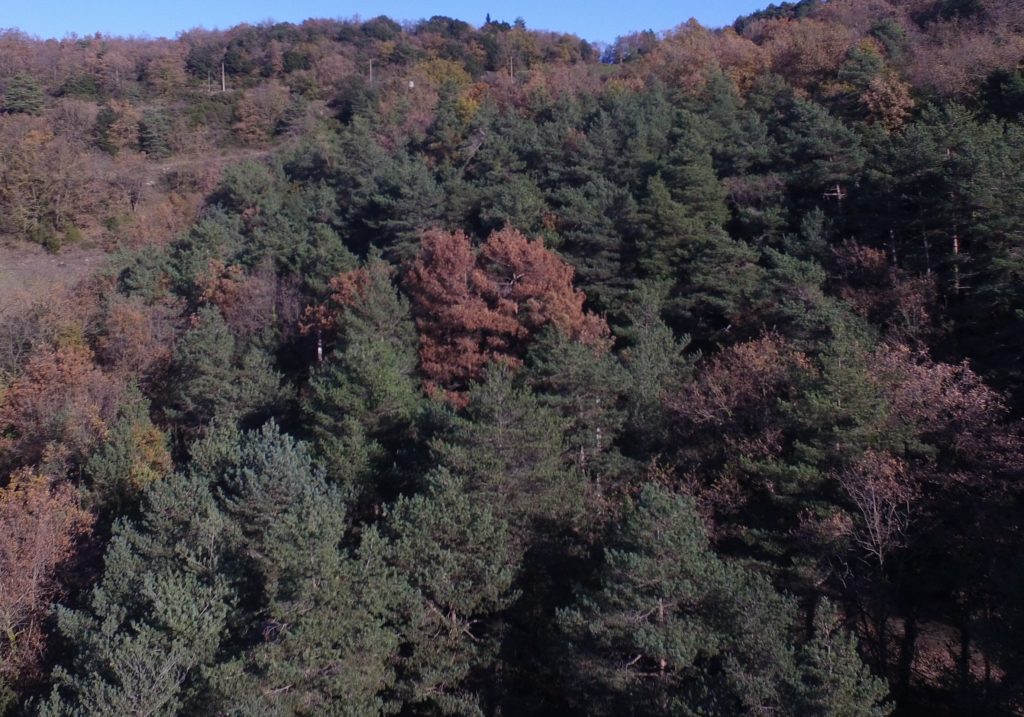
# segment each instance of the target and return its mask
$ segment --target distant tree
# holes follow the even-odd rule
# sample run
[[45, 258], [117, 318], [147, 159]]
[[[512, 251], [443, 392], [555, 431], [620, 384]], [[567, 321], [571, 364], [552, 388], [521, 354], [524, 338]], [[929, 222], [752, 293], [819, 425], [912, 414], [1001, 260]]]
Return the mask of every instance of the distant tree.
[[867, 110], [870, 118], [880, 123], [887, 129], [891, 131], [900, 129], [910, 117], [915, 105], [910, 86], [893, 74], [884, 74], [873, 78], [864, 92], [860, 95], [860, 103]]
[[836, 75], [838, 81], [850, 87], [854, 93], [862, 92], [868, 88], [873, 80], [882, 74], [884, 67], [884, 61], [875, 45], [869, 42], [864, 42], [850, 50], [845, 61], [839, 68]]
[[559, 250], [574, 267], [577, 284], [585, 291], [591, 304], [607, 312], [629, 288], [634, 277], [629, 242], [625, 237], [635, 231], [637, 207], [630, 191], [604, 176], [595, 168], [566, 168], [567, 172], [578, 173], [577, 181], [559, 177], [550, 200], [555, 206], [556, 228], [561, 239]]
[[3, 109], [10, 113], [22, 113], [36, 115], [41, 112], [43, 104], [43, 96], [41, 88], [34, 77], [26, 73], [19, 73], [8, 79], [4, 86]]
[[245, 91], [238, 101], [235, 108], [235, 123], [232, 128], [240, 140], [245, 144], [260, 145], [268, 142], [278, 130], [289, 106], [290, 96], [288, 88], [274, 80]]
[[171, 155], [171, 148], [169, 143], [170, 125], [169, 119], [163, 110], [151, 109], [143, 112], [139, 128], [139, 149], [146, 153], [148, 157], [155, 159], [161, 159]]
[[106, 183], [98, 186], [90, 176], [91, 169], [86, 154], [66, 137], [56, 135], [46, 119], [25, 114], [6, 117], [0, 128], [0, 162], [4, 167], [4, 177], [0, 185], [0, 227], [33, 240], [52, 250], [59, 248], [61, 241], [56, 232], [66, 230], [102, 205], [106, 195]]
[[880, 42], [890, 62], [901, 66], [908, 48], [907, 30], [894, 18], [885, 18], [876, 22], [870, 29], [871, 36]]
[[434, 225], [441, 215], [445, 200], [443, 191], [436, 181], [427, 163], [418, 156], [395, 153], [376, 162], [370, 173], [359, 179], [360, 185], [353, 194], [350, 210], [353, 224], [361, 230], [372, 245], [382, 251], [389, 260], [400, 263], [412, 260], [419, 247], [419, 239], [424, 227]]
[[724, 226], [728, 218], [725, 190], [716, 175], [706, 137], [707, 130], [698, 117], [688, 113], [680, 113], [671, 134], [673, 146], [665, 155], [661, 171], [648, 180], [645, 196], [640, 205], [638, 214], [643, 230], [637, 242], [637, 264], [642, 277], [656, 279], [670, 279], [680, 275], [685, 265], [694, 261], [699, 246], [724, 239]]
[[644, 227], [644, 234], [637, 248], [637, 263], [639, 272], [644, 278], [665, 279], [677, 276], [686, 259], [692, 254], [696, 240], [703, 239], [706, 229], [694, 222], [685, 205], [673, 199], [662, 177], [656, 174], [648, 183], [646, 195], [638, 210], [638, 218]]
[[996, 116], [1008, 119], [1015, 119], [1024, 113], [1024, 74], [1021, 70], [1011, 71], [1004, 69], [1000, 69], [993, 72], [987, 79], [982, 88], [982, 97], [985, 102], [987, 110]]
[[112, 100], [101, 107], [96, 117], [96, 122], [94, 131], [98, 147], [114, 156], [124, 150], [138, 149], [141, 137], [140, 132], [140, 125], [143, 115], [137, 108], [127, 101]]
[[164, 96], [171, 96], [180, 91], [186, 85], [187, 79], [185, 59], [181, 53], [181, 46], [176, 44], [167, 44], [151, 57], [141, 69], [141, 78], [155, 92]]

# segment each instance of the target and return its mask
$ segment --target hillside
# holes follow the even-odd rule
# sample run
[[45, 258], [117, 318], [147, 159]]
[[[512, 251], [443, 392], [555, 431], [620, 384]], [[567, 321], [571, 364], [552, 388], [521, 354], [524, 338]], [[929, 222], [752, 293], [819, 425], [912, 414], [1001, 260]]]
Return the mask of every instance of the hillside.
[[153, 41], [100, 36], [41, 41], [9, 29], [0, 41], [0, 715], [884, 715], [1019, 715], [1024, 709], [1024, 621], [1021, 573], [1024, 453], [1024, 6], [1013, 0], [803, 0], [769, 7], [717, 30], [686, 22], [667, 32], [624, 35], [607, 47], [498, 20], [479, 27], [441, 16], [404, 26], [387, 19], [247, 25]]

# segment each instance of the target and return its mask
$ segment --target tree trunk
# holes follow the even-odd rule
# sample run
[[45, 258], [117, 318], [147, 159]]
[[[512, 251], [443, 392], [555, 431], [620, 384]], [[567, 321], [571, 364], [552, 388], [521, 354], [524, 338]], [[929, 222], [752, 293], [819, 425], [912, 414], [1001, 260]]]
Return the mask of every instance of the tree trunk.
[[916, 654], [916, 641], [918, 633], [918, 626], [916, 620], [916, 610], [912, 607], [905, 611], [904, 635], [901, 641], [899, 659], [897, 667], [896, 684], [896, 693], [898, 701], [905, 704], [909, 696], [913, 664]]

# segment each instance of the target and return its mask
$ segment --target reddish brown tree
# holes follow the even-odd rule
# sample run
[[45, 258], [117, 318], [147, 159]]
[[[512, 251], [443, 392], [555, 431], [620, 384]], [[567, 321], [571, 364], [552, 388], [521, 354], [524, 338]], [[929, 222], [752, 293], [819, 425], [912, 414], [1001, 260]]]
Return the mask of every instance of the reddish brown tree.
[[882, 347], [869, 356], [870, 370], [888, 404], [888, 424], [884, 429], [888, 435], [910, 434], [926, 448], [920, 448], [907, 441], [911, 456], [921, 465], [920, 474], [937, 485], [976, 484], [992, 481], [993, 477], [1011, 472], [1021, 459], [1022, 445], [1019, 427], [1006, 422], [1006, 409], [1001, 396], [990, 388], [965, 363], [956, 365], [931, 361], [924, 353], [897, 345]]
[[112, 373], [126, 380], [135, 380], [145, 385], [166, 370], [170, 364], [176, 338], [181, 329], [183, 309], [180, 300], [166, 299], [149, 304], [139, 299], [116, 296], [107, 301], [96, 341], [98, 358]]
[[767, 489], [761, 478], [749, 475], [745, 467], [749, 461], [767, 461], [781, 456], [787, 442], [778, 399], [792, 395], [798, 383], [815, 374], [810, 360], [777, 335], [768, 336], [728, 347], [706, 361], [694, 382], [685, 385], [678, 393], [667, 397], [667, 407], [675, 417], [674, 430], [679, 437], [678, 465], [682, 482], [708, 516], [723, 517], [741, 508], [757, 490]]
[[603, 351], [609, 347], [609, 329], [602, 318], [584, 310], [585, 295], [572, 287], [573, 268], [544, 247], [540, 240], [531, 241], [514, 229], [506, 229], [493, 233], [478, 251], [474, 251], [468, 236], [461, 232], [429, 231], [422, 237], [422, 249], [407, 273], [405, 281], [421, 341], [421, 365], [429, 389], [442, 389], [454, 400], [479, 376], [487, 364], [495, 360], [518, 366], [532, 337], [544, 326], [553, 325], [572, 338]]
[[848, 240], [833, 247], [831, 268], [835, 292], [848, 303], [856, 313], [884, 328], [889, 342], [911, 346], [923, 346], [934, 332], [932, 312], [936, 296], [935, 277], [908, 275], [895, 266], [886, 252]]
[[74, 344], [55, 349], [43, 348], [29, 358], [22, 374], [15, 379], [0, 401], [0, 462], [7, 468], [44, 463], [56, 470], [80, 464], [105, 433], [116, 412], [124, 385], [97, 367], [89, 350], [81, 345]]
[[290, 97], [288, 88], [275, 80], [271, 80], [266, 83], [245, 91], [235, 107], [236, 123], [232, 126], [238, 138], [246, 144], [259, 145], [269, 140], [274, 133], [279, 122], [283, 117], [289, 105]]
[[274, 324], [276, 320], [276, 306], [278, 295], [278, 281], [272, 267], [264, 265], [252, 273], [247, 273], [240, 265], [229, 265], [218, 259], [211, 259], [204, 273], [197, 278], [201, 290], [200, 301], [217, 306], [233, 333], [239, 337], [250, 337]]
[[91, 528], [92, 516], [80, 507], [76, 491], [69, 484], [55, 484], [45, 477], [22, 473], [12, 477], [8, 487], [0, 489], [0, 682], [17, 685], [38, 678], [39, 663], [46, 641], [43, 624], [51, 605], [62, 593], [60, 569], [73, 555], [78, 544]]

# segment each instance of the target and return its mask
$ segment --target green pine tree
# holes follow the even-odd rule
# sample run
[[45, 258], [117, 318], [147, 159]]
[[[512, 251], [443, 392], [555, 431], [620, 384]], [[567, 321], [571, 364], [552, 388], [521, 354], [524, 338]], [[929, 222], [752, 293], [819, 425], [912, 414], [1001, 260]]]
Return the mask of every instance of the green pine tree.
[[267, 355], [255, 347], [239, 347], [218, 308], [206, 305], [197, 312], [195, 326], [184, 334], [176, 347], [172, 368], [173, 379], [168, 402], [168, 412], [185, 430], [193, 430], [206, 425], [215, 418], [234, 420], [251, 415], [275, 403], [280, 397], [280, 378]]
[[166, 435], [153, 424], [149, 416], [150, 404], [136, 387], [131, 387], [125, 396], [116, 420], [107, 433], [104, 443], [91, 456], [84, 469], [89, 485], [89, 502], [102, 513], [111, 518], [121, 515], [136, 504], [143, 491], [152, 483], [165, 477], [171, 468]]
[[395, 590], [386, 573], [371, 561], [357, 560], [340, 545], [347, 528], [346, 505], [338, 489], [329, 485], [315, 467], [308, 447], [287, 437], [272, 422], [257, 432], [243, 434], [228, 461], [212, 460], [204, 471], [217, 485], [218, 502], [230, 525], [229, 572], [237, 577], [239, 600], [234, 618], [246, 641], [252, 644], [231, 661], [220, 664], [212, 678], [220, 701], [240, 713], [257, 707], [271, 714], [306, 715], [359, 715], [383, 710], [383, 693], [394, 680], [391, 664], [397, 645], [397, 634], [385, 624]]
[[514, 602], [521, 555], [507, 521], [488, 502], [468, 489], [466, 481], [443, 470], [431, 474], [427, 494], [397, 500], [390, 508], [379, 532], [368, 533], [361, 549], [367, 560], [378, 556], [408, 584], [393, 618], [398, 620], [401, 637], [395, 692], [398, 700], [417, 711], [464, 715], [482, 715], [483, 693], [493, 690], [494, 672], [503, 634], [501, 613]]
[[170, 122], [165, 112], [159, 109], [149, 109], [144, 112], [139, 128], [139, 147], [149, 157], [155, 159], [165, 158], [171, 154], [171, 148], [169, 140], [170, 130]]
[[38, 713], [43, 716], [92, 715], [113, 717], [130, 714], [173, 715], [199, 712], [210, 696], [206, 669], [214, 665], [227, 631], [233, 592], [219, 569], [226, 547], [227, 525], [206, 482], [193, 476], [179, 476], [155, 483], [147, 493], [141, 519], [136, 523], [120, 523], [105, 554], [103, 575], [82, 610], [59, 609], [58, 628], [73, 649], [65, 668], [54, 671], [55, 689]]
[[21, 113], [37, 115], [41, 112], [43, 104], [43, 94], [40, 86], [34, 77], [26, 73], [18, 73], [7, 80], [4, 89], [3, 109], [9, 113]]
[[318, 450], [322, 454], [330, 475], [368, 498], [380, 493], [381, 486], [373, 486], [371, 482], [381, 479], [405, 448], [421, 401], [416, 372], [418, 364], [417, 341], [407, 302], [392, 283], [390, 266], [377, 255], [369, 259], [362, 270], [368, 278], [365, 290], [351, 305], [339, 307], [336, 320], [339, 330], [336, 347], [315, 370], [310, 380], [309, 395], [304, 407]]
[[789, 638], [795, 611], [791, 600], [778, 594], [764, 578], [717, 557], [712, 551], [691, 500], [648, 485], [631, 508], [609, 542], [593, 588], [582, 590], [574, 606], [558, 612], [568, 652], [564, 665], [578, 708], [589, 714], [739, 715], [769, 708], [786, 714], [785, 686], [795, 666]]
[[465, 415], [449, 415], [446, 430], [431, 444], [438, 462], [465, 481], [466, 489], [475, 499], [490, 504], [501, 505], [521, 545], [535, 538], [539, 527], [571, 523], [579, 517], [585, 491], [581, 474], [565, 465], [565, 421], [549, 408], [545, 408], [528, 389], [517, 386], [512, 371], [503, 366], [493, 366], [487, 373], [483, 382], [473, 387]]
[[824, 601], [818, 608], [814, 622], [814, 636], [800, 651], [798, 657], [799, 680], [795, 684], [796, 713], [809, 717], [885, 717], [893, 711], [886, 702], [888, 691], [884, 681], [872, 675], [860, 659], [855, 638], [841, 626], [831, 605]]

